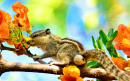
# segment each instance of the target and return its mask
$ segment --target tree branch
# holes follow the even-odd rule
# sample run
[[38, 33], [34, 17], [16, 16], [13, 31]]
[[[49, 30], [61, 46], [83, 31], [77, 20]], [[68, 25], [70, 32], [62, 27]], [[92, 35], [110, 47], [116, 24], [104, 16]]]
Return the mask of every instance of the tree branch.
[[[3, 50], [7, 50], [15, 52], [22, 54], [24, 54], [28, 56], [29, 57], [33, 58], [33, 56], [36, 56], [34, 55], [29, 51], [26, 49], [26, 51], [17, 50], [19, 51], [15, 50], [15, 48], [11, 48], [3, 46], [2, 42], [1, 44], [0, 42], [1, 46], [0, 45], [1, 52]], [[47, 64], [45, 62], [40, 59], [37, 60], [37, 61], [42, 64]]]
[[[62, 68], [64, 68], [60, 66], [56, 66], [54, 65], [50, 66], [49, 64], [45, 64], [45, 62], [44, 62], [40, 59], [39, 58], [38, 62], [43, 64], [39, 64], [25, 63], [13, 62], [5, 61], [2, 57], [0, 53], [0, 76], [5, 72], [14, 71], [18, 71], [25, 72], [23, 71], [28, 72], [36, 72], [43, 73], [58, 74], [62, 74]], [[109, 73], [105, 70], [101, 68], [81, 68], [79, 67], [81, 73], [81, 77], [87, 77], [96, 78], [100, 79], [104, 81], [105, 79], [105, 81], [108, 80], [116, 80], [116, 79], [112, 73]], [[1, 45], [0, 49], [3, 50], [7, 50], [16, 52], [24, 54], [28, 55], [27, 56], [32, 58], [34, 55], [29, 52], [31, 51], [26, 50], [26, 52], [24, 51], [17, 51], [13, 48], [6, 47], [1, 44]], [[129, 75], [130, 75], [130, 72], [127, 71], [126, 73]]]
[[[5, 61], [2, 57], [0, 53], [0, 74], [4, 73], [5, 72], [14, 71], [18, 71], [25, 72], [23, 71], [28, 72], [36, 72], [43, 73], [58, 74], [62, 74], [62, 68], [64, 68], [60, 66], [56, 66], [54, 65], [50, 66], [49, 64], [39, 64], [25, 63], [13, 62]], [[114, 78], [113, 74], [109, 73], [103, 69], [99, 68], [79, 68], [81, 72], [81, 77], [89, 77], [101, 79], [108, 80], [115, 80], [115, 76]]]

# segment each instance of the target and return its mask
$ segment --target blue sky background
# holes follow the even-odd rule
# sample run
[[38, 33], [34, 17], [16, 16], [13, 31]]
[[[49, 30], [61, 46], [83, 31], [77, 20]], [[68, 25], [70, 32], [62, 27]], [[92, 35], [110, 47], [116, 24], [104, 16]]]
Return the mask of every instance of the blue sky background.
[[[105, 2], [102, 0], [53, 0], [0, 0], [0, 9], [7, 12], [11, 15], [13, 21], [13, 15], [17, 14], [12, 10], [12, 4], [16, 2], [16, 1], [20, 1], [23, 4], [28, 7], [29, 10], [28, 15], [30, 20], [31, 26], [34, 26], [32, 30], [32, 32], [43, 29], [50, 28], [52, 33], [62, 38], [68, 37], [78, 41], [84, 46], [86, 50], [93, 49], [92, 40], [91, 41], [92, 34], [95, 38], [96, 39], [99, 35], [98, 33], [101, 29], [108, 33], [109, 28], [113, 28], [116, 30], [119, 24], [124, 24], [129, 27], [129, 22], [130, 18], [129, 14], [130, 14], [129, 6], [130, 4], [129, 0], [124, 1], [120, 0], [106, 0]], [[60, 76], [58, 75], [30, 72], [8, 72], [3, 74], [0, 78], [0, 80], [5, 81], [59, 81], [57, 78]], [[18, 56], [12, 52], [8, 51], [2, 51], [2, 55], [5, 60], [13, 62], [32, 63], [38, 63], [36, 62], [35, 62], [30, 58], [25, 55]], [[30, 49], [33, 54], [43, 54], [43, 52], [39, 49], [35, 47], [30, 48]], [[124, 53], [121, 51], [118, 52], [123, 56], [126, 57]], [[42, 59], [47, 62], [51, 61], [51, 59]], [[9, 46], [5, 42], [4, 45]], [[90, 80], [87, 78], [85, 78], [85, 80]], [[28, 35], [25, 32], [24, 35]]]

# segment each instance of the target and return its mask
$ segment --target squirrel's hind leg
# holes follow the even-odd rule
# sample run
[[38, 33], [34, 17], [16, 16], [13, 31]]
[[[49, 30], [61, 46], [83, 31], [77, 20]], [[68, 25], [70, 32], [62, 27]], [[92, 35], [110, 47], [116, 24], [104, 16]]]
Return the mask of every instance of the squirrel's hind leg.
[[69, 65], [70, 61], [70, 59], [66, 57], [64, 57], [61, 62], [56, 62], [54, 61], [50, 62], [50, 65], [57, 65], [62, 66]]

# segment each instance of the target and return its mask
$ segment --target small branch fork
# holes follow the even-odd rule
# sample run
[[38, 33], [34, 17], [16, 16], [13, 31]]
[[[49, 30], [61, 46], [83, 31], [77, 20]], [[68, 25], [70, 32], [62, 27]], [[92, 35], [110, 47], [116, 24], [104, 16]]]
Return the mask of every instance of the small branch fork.
[[[1, 52], [0, 54], [0, 77], [4, 72], [15, 71], [28, 72], [32, 72], [47, 73], [54, 74], [58, 75], [63, 73], [62, 72], [63, 67], [61, 66], [52, 65], [50, 66], [49, 64], [45, 64], [45, 62], [44, 62], [40, 59], [37, 61], [42, 64], [25, 63], [13, 62], [5, 61], [2, 57]], [[105, 70], [101, 68], [81, 68], [79, 67], [81, 74], [80, 72], [82, 78], [83, 77], [87, 77], [96, 78], [100, 79], [104, 81], [109, 80], [116, 80], [116, 79], [113, 74], [109, 73]], [[18, 50], [20, 51], [17, 51], [13, 48], [6, 47], [1, 44], [1, 48], [0, 46], [1, 51], [3, 50], [7, 50], [16, 52], [24, 54], [28, 55], [27, 56], [32, 58], [34, 55], [29, 52], [31, 51], [26, 50], [26, 52], [22, 51]], [[125, 73], [130, 74], [130, 72], [127, 72]]]
[[[33, 56], [36, 56], [34, 55], [29, 51], [26, 49], [26, 53], [25, 51], [18, 50], [20, 51], [18, 51], [13, 48], [11, 48], [3, 46], [2, 42], [1, 44], [0, 42], [1, 47], [0, 45], [1, 52], [3, 50], [7, 50], [17, 52], [18, 53], [27, 55], [29, 57], [33, 58]], [[40, 59], [36, 60], [41, 64], [47, 64], [45, 62]]]

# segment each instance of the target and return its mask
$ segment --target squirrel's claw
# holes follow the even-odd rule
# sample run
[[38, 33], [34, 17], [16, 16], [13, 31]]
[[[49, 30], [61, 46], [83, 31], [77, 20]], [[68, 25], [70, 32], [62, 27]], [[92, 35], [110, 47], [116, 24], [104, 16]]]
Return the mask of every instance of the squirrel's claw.
[[54, 63], [54, 61], [51, 61], [48, 63], [51, 67]]
[[41, 56], [36, 54], [33, 56], [33, 60], [36, 61], [39, 59], [41, 59]]

